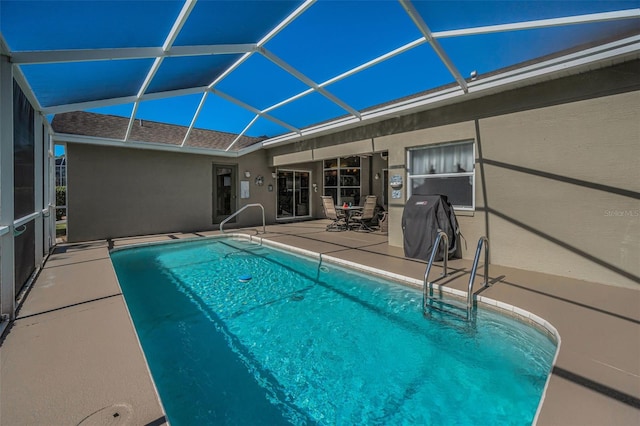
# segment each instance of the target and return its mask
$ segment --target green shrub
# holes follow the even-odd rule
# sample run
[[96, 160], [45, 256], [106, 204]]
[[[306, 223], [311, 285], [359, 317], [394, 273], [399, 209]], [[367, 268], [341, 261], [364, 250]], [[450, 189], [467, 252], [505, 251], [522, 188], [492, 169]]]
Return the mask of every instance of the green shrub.
[[[66, 186], [56, 186], [56, 205], [62, 206], [66, 206]], [[61, 220], [63, 216], [66, 216], [66, 209], [56, 209], [56, 220]]]

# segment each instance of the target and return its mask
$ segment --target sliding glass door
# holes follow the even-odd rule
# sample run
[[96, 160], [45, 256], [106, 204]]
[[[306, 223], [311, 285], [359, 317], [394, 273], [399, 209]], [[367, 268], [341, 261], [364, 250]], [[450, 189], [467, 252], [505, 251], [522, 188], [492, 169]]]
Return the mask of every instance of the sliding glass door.
[[279, 170], [277, 173], [277, 211], [276, 218], [284, 220], [310, 216], [311, 209], [310, 202], [310, 171], [286, 170]]

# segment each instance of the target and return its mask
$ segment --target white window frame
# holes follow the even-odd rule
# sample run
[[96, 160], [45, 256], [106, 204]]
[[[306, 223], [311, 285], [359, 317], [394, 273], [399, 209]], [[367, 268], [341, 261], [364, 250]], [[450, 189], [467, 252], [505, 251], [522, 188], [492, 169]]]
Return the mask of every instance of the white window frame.
[[[407, 175], [407, 187], [406, 191], [407, 195], [407, 199], [412, 195], [413, 179], [420, 179], [439, 178], [454, 177], [469, 176], [472, 181], [472, 188], [471, 192], [472, 204], [471, 206], [459, 206], [453, 205], [455, 211], [465, 211], [474, 212], [476, 207], [476, 184], [475, 173], [476, 145], [473, 139], [468, 140], [463, 140], [436, 144], [432, 144], [409, 148], [406, 153]], [[411, 159], [412, 152], [434, 148], [439, 148], [461, 144], [469, 144], [470, 142], [472, 146], [473, 168], [471, 172], [453, 173], [419, 174], [411, 174], [412, 157]]]

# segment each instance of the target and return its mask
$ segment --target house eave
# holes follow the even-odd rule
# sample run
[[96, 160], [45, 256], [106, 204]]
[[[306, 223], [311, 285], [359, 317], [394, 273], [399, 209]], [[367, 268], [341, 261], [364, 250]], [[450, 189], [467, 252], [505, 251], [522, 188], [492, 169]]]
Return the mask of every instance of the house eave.
[[[246, 151], [251, 147], [238, 151], [227, 151], [220, 149], [205, 148], [184, 146], [153, 142], [134, 141], [134, 140], [125, 141], [118, 139], [90, 136], [61, 133], [54, 133], [52, 136], [54, 143], [73, 143], [126, 148], [161, 151], [177, 153], [175, 152], [221, 157], [236, 158], [253, 151]], [[260, 149], [260, 144], [255, 144], [259, 146], [253, 150]]]

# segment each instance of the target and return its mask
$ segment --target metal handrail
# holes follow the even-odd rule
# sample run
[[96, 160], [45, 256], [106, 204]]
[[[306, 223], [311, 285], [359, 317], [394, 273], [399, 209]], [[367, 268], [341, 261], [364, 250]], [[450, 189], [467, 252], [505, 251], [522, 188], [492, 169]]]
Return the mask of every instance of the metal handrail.
[[220, 232], [224, 233], [223, 226], [226, 223], [233, 218], [246, 209], [250, 207], [260, 207], [262, 211], [263, 233], [264, 234], [266, 233], [265, 214], [264, 208], [262, 204], [256, 203], [252, 204], [248, 204], [244, 206], [233, 214], [221, 222], [219, 227], [220, 231]]
[[41, 212], [34, 212], [30, 214], [14, 220], [13, 224], [14, 228], [18, 228], [24, 225], [38, 217], [41, 216]]
[[444, 242], [443, 259], [443, 271], [441, 277], [447, 275], [447, 270], [448, 250], [449, 246], [448, 235], [443, 231], [439, 229], [431, 254], [425, 273], [423, 283], [423, 310], [426, 310], [427, 302], [428, 297], [427, 292], [430, 286], [428, 279], [429, 274], [436, 254], [440, 248], [441, 242]]
[[467, 304], [467, 308], [468, 314], [470, 313], [472, 308], [473, 302], [473, 286], [478, 265], [480, 255], [484, 242], [485, 250], [484, 275], [484, 283], [483, 287], [488, 287], [489, 285], [488, 281], [489, 267], [489, 242], [487, 236], [481, 236], [478, 242], [470, 277], [468, 287]]

